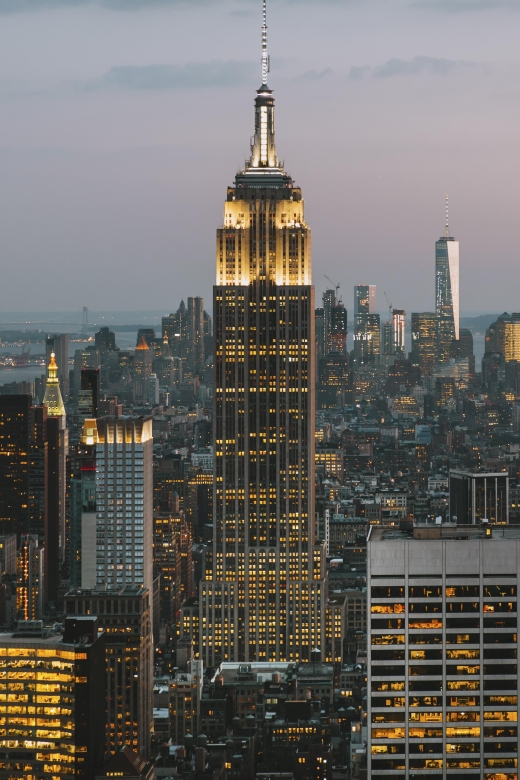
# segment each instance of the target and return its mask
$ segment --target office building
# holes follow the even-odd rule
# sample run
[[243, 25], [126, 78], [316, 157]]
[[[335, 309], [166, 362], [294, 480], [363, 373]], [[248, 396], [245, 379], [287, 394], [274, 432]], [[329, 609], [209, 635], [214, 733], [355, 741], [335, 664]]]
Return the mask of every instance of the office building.
[[341, 408], [347, 403], [352, 384], [351, 379], [351, 372], [349, 366], [349, 359], [348, 355], [342, 355], [338, 353], [332, 353], [327, 356], [320, 359], [318, 367], [317, 404], [319, 409], [326, 409]]
[[67, 333], [48, 335], [46, 339], [46, 363], [49, 364], [52, 352], [54, 353], [58, 369], [58, 376], [62, 398], [68, 404], [70, 391], [69, 382], [69, 337]]
[[275, 143], [273, 94], [267, 85], [268, 59], [266, 48], [267, 27], [264, 16], [262, 82], [255, 100], [255, 133], [249, 161], [227, 190], [223, 226], [217, 230], [216, 285], [214, 289], [215, 367], [214, 440], [215, 475], [213, 551], [207, 556], [207, 574], [200, 586], [200, 652], [206, 666], [216, 666], [222, 661], [269, 661], [310, 659], [311, 650], [323, 644], [322, 620], [326, 591], [323, 545], [315, 543], [314, 473], [315, 371], [314, 291], [311, 281], [310, 229], [305, 221], [302, 194], [278, 160]]
[[58, 598], [60, 575], [60, 568], [64, 558], [66, 539], [66, 464], [68, 452], [68, 434], [65, 411], [60, 389], [59, 370], [54, 353], [51, 352], [43, 404], [47, 409], [47, 440], [48, 448], [47, 495], [47, 524], [44, 537], [45, 551], [45, 581], [46, 591], [45, 596], [47, 601], [56, 602]]
[[511, 527], [453, 526], [418, 526], [406, 532], [372, 525], [368, 539], [368, 612], [370, 616], [368, 651], [368, 762], [367, 777], [388, 780], [426, 777], [430, 780], [511, 780], [517, 777], [518, 729], [517, 613], [519, 530]]
[[150, 750], [150, 734], [152, 727], [153, 653], [150, 594], [146, 588], [128, 586], [120, 589], [71, 590], [65, 596], [65, 608], [67, 616], [97, 616], [100, 627], [104, 629], [107, 643], [104, 680], [99, 685], [103, 693], [106, 711], [106, 733], [105, 752], [113, 754], [124, 744], [148, 758]]
[[382, 323], [381, 330], [381, 354], [384, 356], [392, 356], [394, 353], [394, 343], [393, 322], [390, 321]]
[[95, 333], [95, 346], [100, 352], [107, 351], [116, 351], [117, 349], [115, 338], [115, 333], [105, 326], [100, 328], [100, 330]]
[[82, 371], [85, 369], [100, 369], [101, 363], [101, 355], [100, 350], [93, 346], [82, 350], [76, 350], [74, 356], [73, 387], [73, 399], [76, 405], [78, 405], [80, 395], [80, 391], [85, 390], [93, 389], [90, 385], [84, 386], [84, 380], [82, 378]]
[[41, 621], [19, 622], [16, 632], [0, 635], [0, 655], [4, 688], [18, 693], [3, 694], [0, 707], [2, 713], [0, 725], [0, 776], [1, 780], [48, 778], [52, 780], [91, 780], [103, 760], [105, 728], [105, 700], [104, 677], [105, 635], [99, 633], [96, 618], [66, 621], [63, 636], [44, 628]]
[[438, 319], [436, 314], [431, 312], [422, 312], [420, 313], [412, 313], [411, 318], [411, 334], [412, 342], [411, 357], [413, 365], [418, 366], [423, 376], [430, 374], [437, 362], [438, 344]]
[[381, 335], [380, 314], [362, 314], [356, 321], [356, 331], [354, 335], [354, 357], [358, 365], [363, 365], [379, 362], [381, 351]]
[[446, 198], [446, 220], [445, 235], [436, 242], [435, 261], [435, 286], [436, 313], [438, 320], [438, 362], [449, 362], [452, 341], [459, 341], [459, 242], [450, 236], [448, 220], [448, 207]]
[[91, 435], [86, 434], [85, 445], [95, 446], [96, 468], [96, 509], [97, 521], [96, 544], [96, 586], [106, 589], [143, 586], [152, 593], [153, 507], [152, 467], [153, 454], [152, 421], [150, 417], [134, 418], [102, 418], [86, 421], [85, 428], [89, 430]]
[[377, 313], [377, 290], [376, 285], [362, 285], [356, 285], [354, 288], [354, 315], [355, 325], [358, 321], [358, 318], [370, 313]]
[[86, 420], [83, 425], [79, 443], [70, 452], [68, 480], [69, 488], [69, 522], [66, 549], [70, 584], [72, 588], [94, 588], [96, 584], [96, 527], [97, 523], [96, 508], [96, 476], [95, 435], [97, 427], [94, 420]]
[[513, 361], [520, 361], [520, 313], [504, 313], [486, 330], [485, 345], [485, 353], [498, 353], [502, 355], [506, 363]]
[[200, 706], [203, 688], [203, 661], [190, 660], [187, 671], [177, 671], [174, 678], [169, 681], [170, 734], [173, 744], [183, 745], [187, 733], [194, 735], [200, 733], [199, 727], [200, 721]]
[[347, 311], [340, 300], [331, 308], [330, 330], [327, 335], [327, 354], [333, 353], [343, 355], [347, 355]]
[[17, 548], [17, 543], [16, 534], [8, 534], [0, 537], [0, 578], [3, 580], [5, 576], [16, 574]]
[[460, 358], [468, 358], [469, 378], [472, 379], [475, 377], [475, 359], [472, 332], [466, 328], [459, 328], [459, 341], [454, 343], [455, 345], [451, 357], [459, 359]]
[[191, 378], [196, 375], [200, 376], [204, 369], [207, 351], [206, 347], [211, 338], [211, 319], [204, 309], [204, 299], [200, 297], [189, 297], [187, 308], [183, 299], [176, 312], [162, 318], [162, 333], [167, 335], [172, 357], [182, 359], [184, 374]]
[[325, 356], [325, 314], [323, 306], [315, 309], [315, 329], [316, 351], [316, 362], [317, 360], [316, 368], [318, 367], [320, 359]]
[[450, 518], [460, 525], [475, 525], [486, 521], [495, 524], [509, 524], [509, 476], [507, 472], [492, 473], [457, 470], [451, 470], [449, 474]]
[[200, 376], [204, 370], [205, 356], [205, 342], [204, 338], [205, 332], [204, 313], [204, 299], [201, 297], [188, 297], [188, 320], [189, 342], [188, 361], [194, 374]]
[[22, 535], [17, 557], [17, 576], [16, 607], [17, 619], [22, 620], [41, 620], [43, 616], [44, 595], [45, 591], [44, 574], [44, 549], [38, 544], [38, 535]]
[[379, 362], [381, 351], [381, 332], [380, 316], [376, 311], [376, 285], [356, 285], [354, 289], [354, 323], [355, 327], [354, 338], [354, 357], [358, 365], [363, 365], [369, 363]]
[[33, 433], [32, 418], [32, 399], [30, 395], [1, 395], [0, 400], [0, 483], [2, 487], [0, 494], [0, 529], [3, 534], [16, 533], [19, 540], [22, 533], [27, 533], [29, 529], [29, 449]]
[[160, 575], [160, 621], [167, 626], [175, 623], [177, 613], [182, 604], [181, 595], [181, 581], [182, 577], [181, 556], [181, 543], [179, 535], [176, 533], [175, 520], [169, 513], [164, 514], [158, 513], [154, 518], [153, 564], [155, 577]]

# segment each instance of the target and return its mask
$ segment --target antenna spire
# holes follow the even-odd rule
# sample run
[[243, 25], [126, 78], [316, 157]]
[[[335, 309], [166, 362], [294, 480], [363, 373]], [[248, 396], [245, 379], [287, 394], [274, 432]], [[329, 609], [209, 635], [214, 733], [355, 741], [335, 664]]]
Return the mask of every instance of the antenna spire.
[[267, 75], [270, 70], [270, 65], [269, 56], [267, 52], [267, 4], [266, 0], [263, 0], [263, 14], [262, 37], [262, 86], [267, 86]]
[[445, 237], [449, 237], [450, 236], [449, 227], [449, 201], [448, 194], [446, 194], [446, 218], [445, 233]]

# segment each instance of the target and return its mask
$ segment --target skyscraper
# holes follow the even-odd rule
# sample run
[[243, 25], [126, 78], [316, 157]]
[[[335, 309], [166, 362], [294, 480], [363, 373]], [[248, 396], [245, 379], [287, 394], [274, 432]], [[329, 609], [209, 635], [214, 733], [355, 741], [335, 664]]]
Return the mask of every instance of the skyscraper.
[[392, 314], [392, 333], [394, 354], [399, 355], [405, 355], [405, 311], [403, 310], [393, 309]]
[[449, 362], [452, 341], [459, 340], [459, 242], [450, 236], [448, 217], [448, 201], [446, 197], [446, 218], [445, 235], [436, 242], [436, 264], [435, 268], [436, 296], [436, 312], [439, 327], [438, 336], [438, 362]]
[[265, 2], [262, 34], [262, 83], [255, 100], [255, 131], [250, 158], [227, 192], [223, 226], [217, 230], [216, 283], [214, 290], [215, 364], [214, 444], [215, 465], [214, 540], [205, 581], [200, 586], [200, 651], [206, 664], [213, 667], [223, 660], [266, 661], [309, 659], [312, 648], [323, 646], [321, 618], [325, 611], [324, 547], [314, 541], [314, 447], [315, 371], [314, 290], [311, 283], [310, 230], [304, 218], [302, 194], [278, 160], [275, 146], [273, 93], [266, 84], [269, 67]]
[[87, 445], [96, 444], [96, 508], [97, 512], [96, 581], [98, 587], [117, 588], [128, 586], [143, 586], [152, 592], [153, 507], [152, 486], [152, 469], [153, 447], [151, 418], [102, 418], [85, 422], [85, 430], [91, 424], [91, 439], [86, 440]]
[[16, 533], [19, 541], [22, 533], [27, 533], [29, 529], [29, 450], [32, 438], [32, 399], [30, 395], [0, 395], [0, 483], [2, 487], [0, 494], [0, 530], [3, 534]]
[[66, 461], [68, 453], [68, 431], [66, 425], [65, 409], [60, 391], [59, 370], [54, 353], [51, 353], [43, 405], [47, 407], [48, 476], [48, 518], [45, 533], [45, 567], [46, 599], [56, 602], [58, 598], [60, 565], [64, 557], [66, 533]]
[[354, 339], [354, 357], [359, 365], [378, 361], [381, 350], [380, 316], [376, 311], [376, 285], [356, 285], [354, 289], [354, 322], [355, 326]]
[[422, 375], [426, 375], [430, 373], [435, 365], [437, 357], [438, 333], [438, 319], [436, 314], [432, 312], [420, 312], [411, 314], [411, 327], [412, 347], [411, 356], [413, 365], [419, 366]]

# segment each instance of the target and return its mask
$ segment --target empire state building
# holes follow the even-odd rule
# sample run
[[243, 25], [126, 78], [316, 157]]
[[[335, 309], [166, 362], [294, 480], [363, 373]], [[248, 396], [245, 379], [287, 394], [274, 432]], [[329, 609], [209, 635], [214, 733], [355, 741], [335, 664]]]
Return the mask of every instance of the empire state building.
[[223, 226], [217, 230], [216, 283], [214, 290], [215, 370], [214, 431], [215, 478], [214, 489], [214, 540], [200, 592], [200, 651], [206, 665], [215, 666], [222, 661], [295, 661], [309, 659], [313, 648], [322, 649], [326, 583], [324, 545], [315, 540], [315, 470], [314, 465], [315, 367], [314, 289], [311, 283], [311, 232], [305, 221], [302, 194], [278, 159], [275, 144], [273, 92], [266, 86], [269, 71], [265, 0], [262, 33], [262, 84], [255, 97], [255, 131], [249, 160], [227, 191]]

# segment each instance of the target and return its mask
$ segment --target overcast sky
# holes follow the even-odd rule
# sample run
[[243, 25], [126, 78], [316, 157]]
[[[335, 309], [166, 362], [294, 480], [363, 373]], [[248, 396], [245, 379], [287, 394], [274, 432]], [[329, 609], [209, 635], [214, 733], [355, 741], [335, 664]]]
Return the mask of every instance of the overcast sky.
[[[182, 296], [202, 294], [209, 300], [214, 279], [215, 229], [221, 223], [226, 189], [246, 157], [253, 128], [253, 99], [260, 82], [260, 0], [0, 0], [0, 310], [156, 309], [173, 310]], [[434, 242], [444, 231], [444, 194], [450, 195], [450, 225], [461, 250], [461, 310], [467, 312], [520, 310], [520, 0], [269, 0], [270, 85], [275, 91], [278, 152], [306, 198], [306, 218], [313, 231], [313, 274], [318, 296], [326, 285], [324, 274], [339, 282], [350, 315], [355, 283], [377, 284], [380, 310], [385, 308], [384, 289], [395, 307], [429, 311], [434, 305]]]

